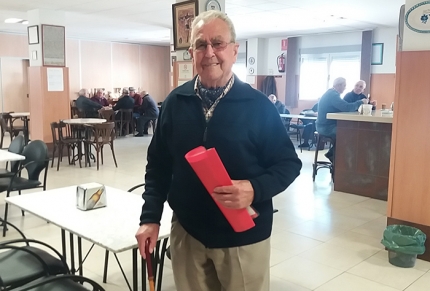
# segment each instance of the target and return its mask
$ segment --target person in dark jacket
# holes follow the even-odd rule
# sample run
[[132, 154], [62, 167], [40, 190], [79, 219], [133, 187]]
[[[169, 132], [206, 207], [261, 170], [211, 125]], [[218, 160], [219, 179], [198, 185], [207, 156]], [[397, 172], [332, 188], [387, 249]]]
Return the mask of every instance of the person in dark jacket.
[[85, 117], [90, 118], [97, 118], [99, 115], [98, 111], [104, 107], [100, 104], [89, 99], [88, 94], [88, 90], [86, 89], [81, 89], [79, 92], [79, 96], [76, 100], [76, 106], [79, 111], [82, 112]]
[[153, 98], [145, 91], [142, 91], [142, 105], [137, 109], [139, 116], [137, 119], [137, 129], [138, 133], [134, 136], [139, 137], [149, 134], [148, 133], [148, 129], [149, 121], [152, 120], [157, 119], [159, 114], [159, 110], [157, 105]]
[[[170, 237], [171, 262], [177, 291], [199, 290], [252, 291], [269, 291], [270, 241], [273, 219], [273, 209], [272, 198], [286, 189], [299, 175], [302, 164], [274, 106], [264, 94], [239, 80], [232, 72], [232, 67], [237, 58], [238, 48], [233, 24], [226, 14], [219, 11], [211, 10], [199, 14], [192, 23], [190, 51], [198, 74], [195, 78], [174, 89], [163, 103], [156, 130], [148, 149], [145, 183], [144, 202], [140, 219], [140, 227], [136, 234], [141, 255], [145, 257], [145, 243], [148, 239], [151, 253], [157, 242], [163, 206], [166, 199], [174, 212]], [[232, 186], [222, 185], [208, 192], [184, 157], [186, 153], [200, 146], [216, 149], [232, 181]], [[254, 219], [255, 227], [243, 232], [235, 232], [223, 215], [214, 200], [224, 207], [243, 210], [251, 205], [260, 215]]]
[[122, 96], [123, 97], [120, 97], [118, 101], [113, 108], [114, 111], [117, 111], [123, 109], [125, 110], [134, 108], [135, 100], [131, 97], [129, 96], [129, 92], [127, 89], [123, 89]]
[[284, 114], [285, 112], [286, 107], [285, 106], [282, 102], [278, 100], [276, 96], [274, 94], [270, 94], [268, 97], [270, 101], [274, 104], [279, 114]]
[[[343, 99], [347, 102], [349, 103], [353, 103], [359, 100], [366, 99], [368, 98], [362, 92], [366, 89], [366, 85], [365, 81], [361, 80], [355, 84], [354, 89], [346, 94], [345, 95]], [[375, 100], [369, 100], [369, 104], [373, 105], [372, 111], [376, 109], [377, 101]]]
[[[302, 137], [304, 142], [297, 147], [302, 148], [310, 147], [309, 140], [311, 140], [312, 141], [314, 133], [316, 129], [314, 120], [303, 119], [302, 122], [304, 126]], [[303, 114], [305, 116], [317, 116], [318, 114], [318, 101], [312, 108], [311, 110], [305, 111], [299, 114]]]
[[327, 119], [327, 113], [350, 112], [357, 111], [360, 105], [369, 103], [367, 98], [358, 100], [352, 103], [349, 103], [341, 98], [340, 94], [344, 92], [346, 85], [346, 79], [341, 77], [334, 79], [333, 88], [331, 88], [323, 95], [319, 101], [318, 106], [318, 114], [316, 124], [316, 128], [319, 134], [330, 137], [334, 142], [332, 146], [329, 150], [325, 155], [329, 160], [333, 162], [335, 148], [335, 144], [337, 125], [337, 121], [332, 119]]

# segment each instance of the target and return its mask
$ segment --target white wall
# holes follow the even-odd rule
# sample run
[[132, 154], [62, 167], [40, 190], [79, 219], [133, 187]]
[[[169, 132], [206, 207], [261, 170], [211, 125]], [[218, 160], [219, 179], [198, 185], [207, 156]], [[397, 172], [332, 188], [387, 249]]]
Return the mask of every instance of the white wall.
[[[302, 36], [300, 40], [300, 49], [305, 49], [342, 46], [361, 45], [362, 39], [362, 31], [355, 31], [357, 32], [339, 33], [328, 34], [308, 35]], [[374, 31], [373, 43], [384, 43], [384, 56], [383, 65], [372, 66], [372, 73], [378, 74], [389, 73], [395, 73], [396, 43], [397, 28], [379, 28]], [[281, 51], [281, 40], [289, 37], [286, 36], [284, 37], [279, 37], [264, 39], [265, 46], [262, 51], [259, 46], [258, 71], [258, 75], [279, 75], [277, 68], [277, 57], [282, 53], [287, 53], [287, 51]], [[261, 61], [263, 55], [264, 61]], [[259, 39], [261, 43], [263, 39]]]
[[396, 70], [395, 61], [396, 63], [396, 52], [397, 28], [379, 28], [374, 30], [373, 39], [373, 43], [384, 43], [383, 58], [383, 65], [372, 65], [372, 74], [395, 74]]

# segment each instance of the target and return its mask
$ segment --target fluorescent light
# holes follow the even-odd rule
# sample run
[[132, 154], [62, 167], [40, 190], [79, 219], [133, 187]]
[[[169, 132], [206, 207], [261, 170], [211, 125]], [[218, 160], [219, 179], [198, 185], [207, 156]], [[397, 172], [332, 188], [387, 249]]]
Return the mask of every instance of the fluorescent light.
[[23, 21], [23, 19], [15, 18], [8, 18], [7, 20], [6, 18], [4, 22], [7, 23], [18, 23]]
[[25, 20], [21, 22], [24, 26], [25, 25], [29, 24], [29, 21], [27, 20]]

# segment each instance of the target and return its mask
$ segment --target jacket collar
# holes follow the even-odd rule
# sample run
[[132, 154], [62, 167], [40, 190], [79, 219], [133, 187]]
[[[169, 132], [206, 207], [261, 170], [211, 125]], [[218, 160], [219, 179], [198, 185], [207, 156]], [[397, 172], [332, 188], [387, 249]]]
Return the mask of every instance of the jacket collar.
[[[253, 99], [251, 98], [253, 97], [248, 94], [242, 94], [251, 88], [250, 87], [249, 85], [243, 82], [235, 75], [235, 78], [233, 86], [231, 88], [224, 98], [228, 98], [229, 99], [233, 98], [237, 100], [248, 99]], [[194, 89], [194, 86], [197, 78], [197, 74], [193, 79], [185, 83], [176, 89], [177, 91], [177, 95], [180, 96], [186, 97], [190, 97], [192, 96], [197, 97], [197, 95]]]

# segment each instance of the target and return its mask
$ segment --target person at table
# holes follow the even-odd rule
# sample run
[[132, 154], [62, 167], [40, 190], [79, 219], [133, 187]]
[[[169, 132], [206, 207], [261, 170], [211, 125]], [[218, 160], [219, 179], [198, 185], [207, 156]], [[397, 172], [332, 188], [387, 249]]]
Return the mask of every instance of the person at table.
[[[361, 100], [367, 98], [363, 93], [366, 87], [366, 85], [365, 81], [361, 80], [355, 84], [354, 89], [346, 94], [345, 95], [343, 99], [347, 102], [349, 103], [353, 103], [359, 100]], [[375, 100], [370, 101], [369, 99], [369, 104], [372, 104], [373, 106], [372, 110], [376, 110], [377, 101]]]
[[[315, 125], [315, 120], [311, 120], [303, 119], [302, 120], [304, 127], [302, 137], [304, 142], [297, 147], [302, 148], [308, 148], [310, 147], [309, 140], [312, 140], [315, 130], [316, 130]], [[318, 114], [318, 101], [312, 108], [311, 110], [305, 111], [301, 113], [305, 116], [317, 116]]]
[[122, 93], [122, 97], [119, 98], [118, 101], [113, 108], [114, 111], [117, 111], [123, 109], [123, 110], [132, 109], [134, 108], [135, 101], [134, 100], [132, 97], [130, 97], [128, 89], [123, 89]]
[[[170, 237], [171, 262], [177, 291], [205, 291], [216, 290], [235, 291], [239, 290], [258, 291], [269, 291], [270, 241], [273, 219], [273, 209], [272, 198], [286, 189], [300, 173], [301, 162], [274, 106], [264, 94], [241, 81], [231, 70], [239, 52], [234, 27], [229, 17], [223, 12], [211, 10], [199, 14], [192, 23], [190, 52], [198, 75], [172, 91], [163, 103], [156, 130], [149, 146], [145, 179], [146, 183], [139, 229], [136, 234], [140, 251], [143, 257], [145, 242], [149, 239], [151, 252], [156, 244], [160, 228], [160, 220], [166, 198], [174, 213]], [[234, 185], [217, 187], [208, 193], [184, 157], [186, 153], [199, 146], [216, 149]], [[213, 199], [225, 208], [242, 209], [252, 205], [259, 214], [252, 229], [242, 232], [234, 232]]]
[[136, 93], [136, 89], [133, 87], [129, 87], [129, 94], [134, 100], [134, 106], [133, 111], [134, 113], [138, 113], [138, 109], [142, 104], [142, 95], [141, 95], [138, 93]]
[[103, 91], [102, 89], [98, 89], [95, 95], [89, 99], [105, 107], [109, 106], [108, 100], [103, 96]]
[[285, 106], [282, 102], [277, 99], [276, 95], [272, 94], [271, 93], [268, 97], [269, 99], [275, 106], [278, 111], [279, 114], [284, 114], [285, 112]]
[[78, 92], [79, 96], [76, 100], [75, 104], [78, 110], [83, 113], [85, 117], [90, 118], [98, 118], [99, 114], [98, 111], [104, 107], [100, 104], [91, 100], [90, 101], [88, 90], [86, 89], [82, 89]]
[[316, 129], [320, 135], [328, 136], [328, 137], [332, 138], [333, 142], [332, 146], [329, 150], [325, 155], [331, 162], [333, 162], [334, 156], [337, 125], [337, 121], [332, 119], [327, 119], [327, 113], [348, 112], [352, 112], [357, 111], [360, 105], [369, 103], [367, 98], [358, 100], [352, 103], [349, 103], [340, 97], [344, 91], [346, 87], [346, 79], [341, 77], [335, 79], [333, 83], [333, 87], [328, 90], [320, 99], [318, 105], [318, 114], [316, 124]]
[[142, 97], [143, 95], [142, 104], [138, 109], [138, 113], [139, 115], [136, 122], [137, 124], [136, 128], [137, 128], [138, 133], [134, 136], [139, 137], [149, 134], [148, 133], [149, 121], [152, 120], [157, 119], [159, 115], [159, 110], [157, 105], [155, 101], [149, 94], [147, 91], [142, 91]]

